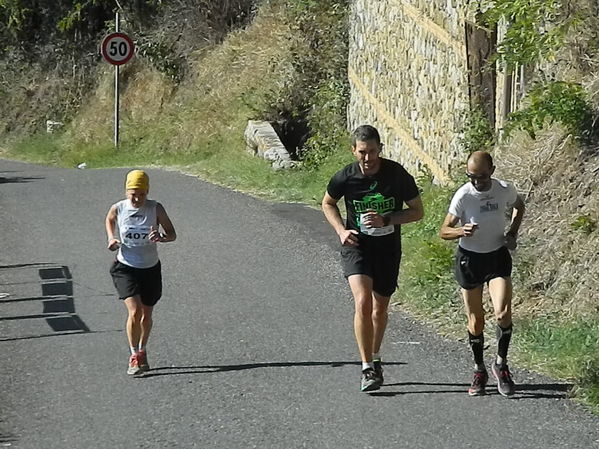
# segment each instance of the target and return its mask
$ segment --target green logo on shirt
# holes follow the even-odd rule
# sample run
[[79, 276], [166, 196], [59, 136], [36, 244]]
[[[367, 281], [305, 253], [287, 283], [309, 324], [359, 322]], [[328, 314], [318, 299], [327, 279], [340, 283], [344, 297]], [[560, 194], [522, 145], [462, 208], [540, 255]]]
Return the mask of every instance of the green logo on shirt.
[[395, 208], [395, 198], [393, 197], [385, 198], [382, 194], [378, 193], [373, 194], [364, 196], [361, 200], [353, 200], [353, 203], [356, 213], [364, 213], [368, 211], [368, 210], [372, 210], [380, 214], [390, 211], [393, 211]]

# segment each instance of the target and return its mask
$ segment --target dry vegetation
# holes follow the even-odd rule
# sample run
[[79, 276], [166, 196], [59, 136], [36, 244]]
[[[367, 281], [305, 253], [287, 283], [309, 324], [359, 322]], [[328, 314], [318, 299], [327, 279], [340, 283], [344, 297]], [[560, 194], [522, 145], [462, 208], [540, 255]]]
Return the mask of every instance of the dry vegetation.
[[[290, 38], [290, 30], [280, 10], [264, 8], [262, 12], [248, 28], [231, 32], [219, 46], [205, 46], [188, 55], [189, 68], [187, 77], [177, 85], [168, 76], [158, 71], [145, 61], [139, 60], [125, 67], [121, 75], [123, 90], [122, 102], [124, 139], [142, 142], [147, 134], [144, 130], [148, 125], [153, 128], [153, 141], [147, 143], [161, 153], [173, 153], [181, 154], [196, 152], [199, 145], [206, 145], [217, 130], [228, 127], [242, 132], [247, 115], [257, 114], [269, 99], [264, 97], [252, 97], [252, 93], [247, 91], [247, 86], [264, 84], [264, 80], [270, 80], [272, 97], [282, 97], [292, 75], [291, 54], [290, 48], [294, 43]], [[113, 101], [112, 93], [113, 73], [111, 68], [105, 67], [99, 86], [72, 124], [72, 138], [85, 143], [103, 140], [110, 137]], [[97, 126], [98, 116], [105, 122], [103, 127]], [[239, 109], [230, 107], [232, 101], [239, 103]]]
[[[508, 179], [516, 179], [520, 191], [526, 196], [527, 210], [516, 267], [519, 281], [523, 283], [524, 291], [517, 293], [520, 310], [532, 316], [547, 315], [562, 322], [574, 319], [599, 318], [599, 294], [596, 288], [599, 283], [599, 143], [597, 137], [587, 142], [580, 141], [557, 125], [548, 126], [533, 140], [524, 133], [516, 134], [512, 140], [496, 149], [499, 171]], [[599, 4], [593, 1], [577, 0], [569, 3], [578, 13], [579, 23], [566, 38], [565, 44], [553, 59], [540, 65], [539, 76], [581, 83], [584, 87], [597, 120], [599, 109]], [[599, 345], [599, 334], [596, 338]]]
[[517, 269], [519, 273], [518, 279], [524, 282], [525, 291], [517, 293], [520, 313], [535, 315], [559, 315], [560, 320], [588, 317], [599, 313], [599, 304], [596, 287], [599, 283], [599, 233], [597, 228], [599, 205], [599, 156], [591, 151], [583, 151], [573, 138], [555, 127], [543, 133], [534, 141], [523, 134], [516, 137], [509, 145], [498, 150], [500, 175], [508, 179], [518, 180], [518, 187], [525, 196], [527, 209], [518, 256]]

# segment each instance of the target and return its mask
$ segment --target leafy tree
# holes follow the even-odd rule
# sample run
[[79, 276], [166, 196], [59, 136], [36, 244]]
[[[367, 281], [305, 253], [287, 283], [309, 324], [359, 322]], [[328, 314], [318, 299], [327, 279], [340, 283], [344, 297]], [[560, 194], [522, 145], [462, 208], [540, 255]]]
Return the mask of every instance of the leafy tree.
[[564, 10], [562, 1], [552, 0], [484, 0], [483, 5], [484, 14], [483, 19], [489, 27], [493, 27], [503, 21], [507, 24], [506, 33], [497, 49], [497, 59], [506, 65], [508, 69], [538, 61], [544, 58], [551, 58], [562, 43], [564, 38], [571, 26], [577, 22], [577, 18]]

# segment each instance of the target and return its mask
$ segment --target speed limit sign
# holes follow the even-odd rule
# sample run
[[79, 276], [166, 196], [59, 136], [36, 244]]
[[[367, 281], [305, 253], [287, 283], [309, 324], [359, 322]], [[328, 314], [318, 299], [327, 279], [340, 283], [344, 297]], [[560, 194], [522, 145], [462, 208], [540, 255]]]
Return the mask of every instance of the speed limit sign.
[[134, 44], [130, 37], [123, 33], [118, 32], [116, 33], [112, 33], [108, 35], [102, 40], [101, 47], [101, 54], [106, 61], [113, 65], [120, 65], [124, 64], [130, 60], [134, 53]]

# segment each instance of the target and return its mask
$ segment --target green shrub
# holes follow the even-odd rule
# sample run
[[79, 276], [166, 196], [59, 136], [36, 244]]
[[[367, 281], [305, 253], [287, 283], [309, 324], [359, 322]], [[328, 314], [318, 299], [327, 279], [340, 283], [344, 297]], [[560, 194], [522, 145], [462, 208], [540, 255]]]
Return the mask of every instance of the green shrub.
[[300, 156], [306, 169], [312, 170], [319, 166], [334, 152], [347, 150], [348, 145], [346, 126], [346, 107], [349, 96], [349, 84], [347, 79], [348, 29], [347, 25], [349, 6], [348, 0], [327, 2], [321, 2], [309, 0], [286, 1], [288, 20], [292, 28], [296, 30], [301, 37], [294, 50], [293, 64], [296, 76], [295, 93], [295, 103], [292, 107], [292, 114], [306, 120], [310, 131], [310, 136]]
[[347, 135], [345, 110], [349, 93], [347, 83], [336, 80], [325, 80], [318, 88], [313, 98], [314, 106], [308, 117], [308, 121], [312, 135], [306, 144], [306, 148], [302, 155], [304, 166], [308, 169], [313, 169], [321, 165], [327, 157], [336, 151], [347, 149], [351, 146]]
[[539, 83], [528, 92], [526, 99], [528, 106], [514, 112], [508, 117], [508, 121], [504, 129], [505, 135], [509, 136], [514, 129], [521, 129], [525, 131], [534, 139], [537, 131], [543, 127], [547, 121], [550, 124], [554, 122], [560, 123], [570, 132], [577, 137], [586, 138], [591, 136], [593, 124], [593, 111], [588, 101], [586, 92], [580, 84], [560, 81], [555, 82]]
[[483, 18], [487, 27], [493, 28], [503, 21], [508, 24], [504, 38], [498, 45], [495, 57], [509, 70], [520, 65], [533, 63], [545, 58], [551, 58], [563, 42], [565, 36], [572, 25], [576, 23], [576, 18], [562, 12], [562, 3], [554, 0], [485, 0], [481, 9], [485, 11]]
[[578, 230], [588, 235], [595, 231], [597, 228], [597, 222], [588, 214], [584, 214], [586, 215], [581, 215], [576, 218], [570, 225], [573, 229]]
[[460, 144], [463, 150], [468, 154], [478, 150], [490, 150], [493, 146], [495, 142], [495, 133], [493, 127], [481, 109], [476, 109], [466, 114], [463, 120], [464, 125]]
[[136, 42], [138, 56], [146, 58], [155, 68], [176, 82], [180, 82], [183, 76], [183, 70], [184, 62], [182, 57], [174, 53], [171, 48], [172, 44], [168, 44], [162, 41], [153, 40], [152, 38], [140, 35]]

